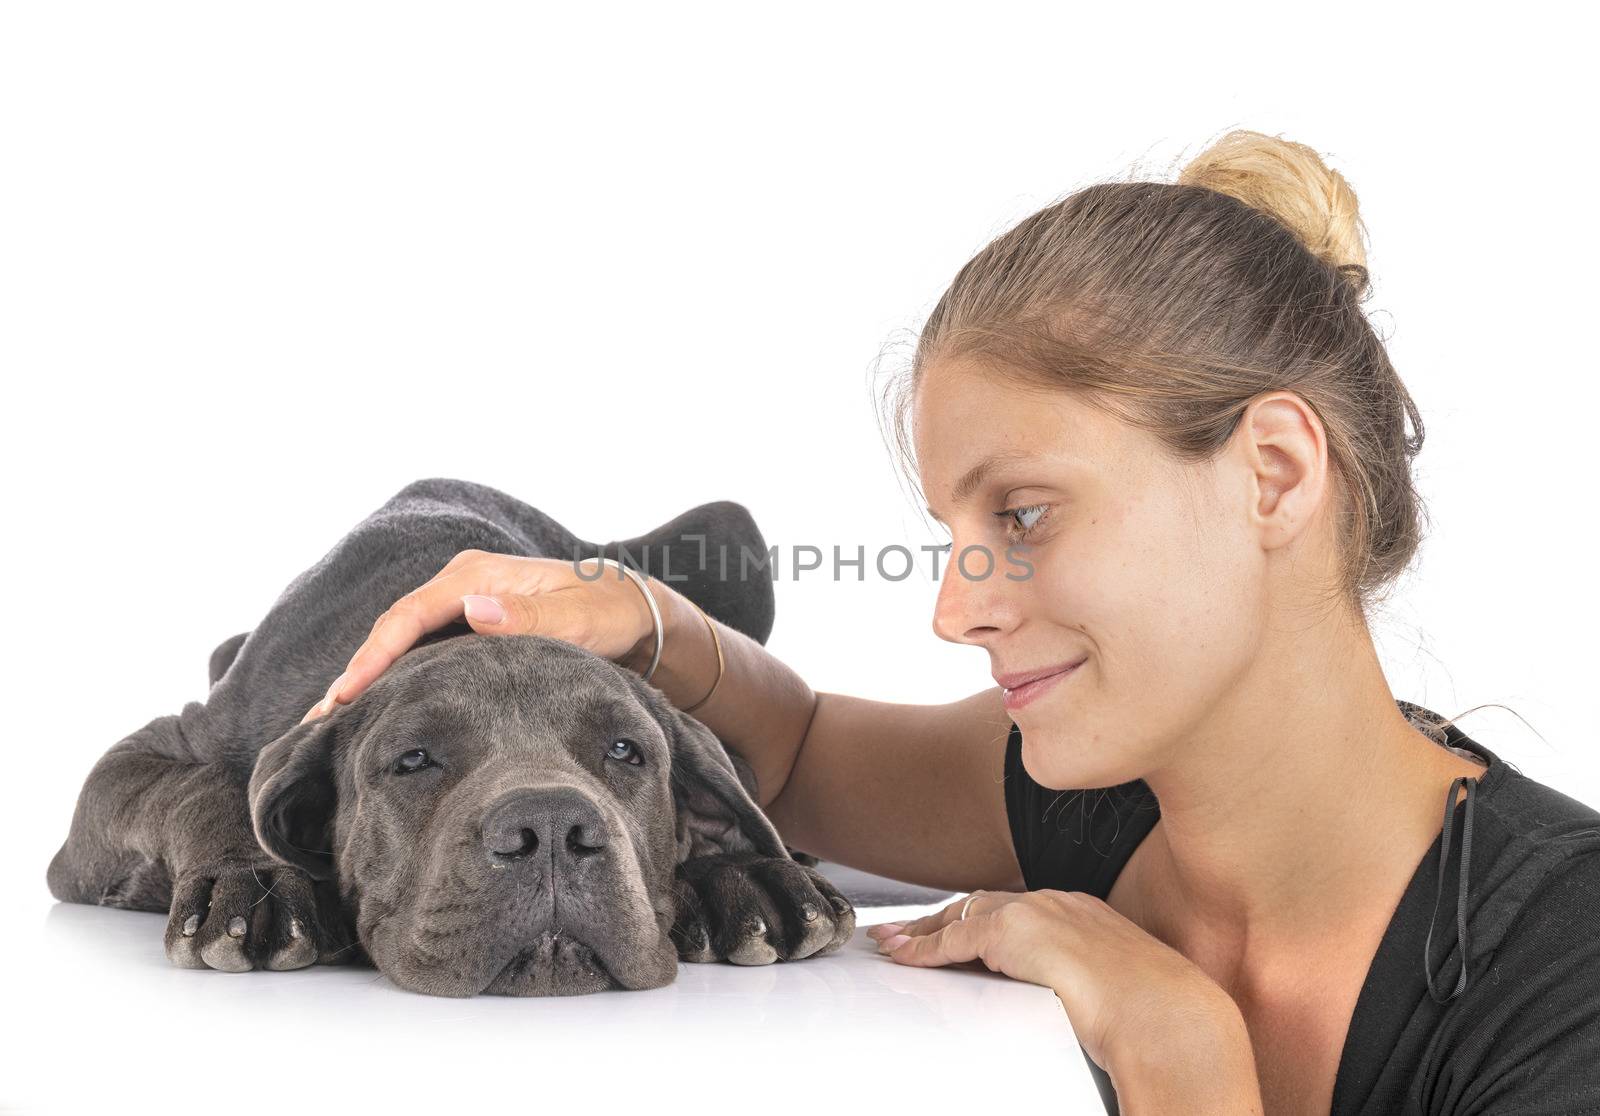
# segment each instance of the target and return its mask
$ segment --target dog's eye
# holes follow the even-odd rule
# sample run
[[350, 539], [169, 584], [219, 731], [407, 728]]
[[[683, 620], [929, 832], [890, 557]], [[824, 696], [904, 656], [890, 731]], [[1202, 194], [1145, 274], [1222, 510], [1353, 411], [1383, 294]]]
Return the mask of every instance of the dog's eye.
[[630, 739], [619, 739], [614, 741], [606, 754], [608, 758], [637, 765], [642, 763], [642, 758], [639, 754], [636, 745]]
[[402, 775], [412, 773], [434, 765], [433, 761], [428, 752], [422, 749], [416, 749], [400, 756], [395, 761], [392, 769], [393, 773]]

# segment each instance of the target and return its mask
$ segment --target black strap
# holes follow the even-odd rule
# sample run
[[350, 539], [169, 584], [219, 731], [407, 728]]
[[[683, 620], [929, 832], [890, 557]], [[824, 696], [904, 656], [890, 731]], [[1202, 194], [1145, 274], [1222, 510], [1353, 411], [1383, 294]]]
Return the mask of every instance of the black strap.
[[[1452, 781], [1446, 801], [1438, 882], [1433, 911], [1425, 944], [1424, 971], [1430, 994], [1436, 1003], [1446, 1003], [1465, 990], [1468, 975], [1467, 908], [1468, 879], [1475, 790], [1479, 780], [1462, 775]], [[1455, 990], [1442, 997], [1435, 988], [1431, 955], [1431, 938], [1444, 885], [1445, 873], [1451, 845], [1457, 790], [1463, 783], [1466, 789], [1464, 826], [1461, 847], [1457, 910], [1458, 941], [1461, 954], [1461, 970]]]

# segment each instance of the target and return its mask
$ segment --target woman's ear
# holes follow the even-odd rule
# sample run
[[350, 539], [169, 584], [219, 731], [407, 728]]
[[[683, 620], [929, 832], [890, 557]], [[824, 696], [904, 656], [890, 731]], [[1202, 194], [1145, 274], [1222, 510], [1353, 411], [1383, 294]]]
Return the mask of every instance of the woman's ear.
[[660, 696], [658, 712], [671, 747], [670, 783], [677, 811], [678, 861], [716, 853], [754, 853], [765, 857], [790, 859], [781, 837], [747, 790], [728, 752], [710, 730]]
[[329, 713], [293, 728], [263, 748], [258, 755], [247, 789], [252, 823], [260, 847], [275, 858], [300, 869], [316, 879], [329, 879], [333, 877], [332, 822], [337, 804], [336, 775], [336, 751], [349, 734], [354, 706], [339, 706]]
[[1284, 389], [1254, 399], [1240, 421], [1245, 460], [1253, 478], [1257, 495], [1253, 513], [1270, 550], [1287, 544], [1300, 535], [1314, 518], [1328, 484], [1327, 437], [1315, 409], [1299, 394]]

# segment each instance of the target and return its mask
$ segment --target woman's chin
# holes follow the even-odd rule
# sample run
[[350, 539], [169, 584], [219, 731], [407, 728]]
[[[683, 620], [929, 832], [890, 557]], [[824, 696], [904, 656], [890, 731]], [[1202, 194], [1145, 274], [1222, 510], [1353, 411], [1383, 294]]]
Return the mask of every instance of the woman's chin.
[[1022, 735], [1021, 757], [1024, 769], [1035, 782], [1046, 788], [1069, 790], [1109, 787], [1130, 781], [1134, 776], [1125, 775], [1126, 756], [1105, 754], [1104, 745], [1090, 745], [1085, 734], [1062, 729], [1041, 718], [1044, 726], [1033, 730], [1019, 718], [1017, 723]]

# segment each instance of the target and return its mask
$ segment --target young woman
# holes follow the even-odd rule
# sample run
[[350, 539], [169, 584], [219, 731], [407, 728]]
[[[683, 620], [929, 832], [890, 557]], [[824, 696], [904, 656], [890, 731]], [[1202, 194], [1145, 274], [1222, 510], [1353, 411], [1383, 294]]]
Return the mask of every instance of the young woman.
[[[1368, 631], [1367, 611], [1417, 551], [1422, 511], [1409, 468], [1424, 435], [1417, 411], [1360, 307], [1368, 276], [1355, 194], [1310, 148], [1252, 132], [1231, 132], [1188, 165], [1175, 183], [1119, 182], [1089, 186], [1025, 219], [965, 264], [931, 315], [894, 403], [895, 431], [952, 546], [933, 620], [941, 637], [987, 650], [997, 687], [928, 708], [817, 692], [755, 642], [719, 625], [723, 669], [705, 620], [666, 583], [647, 582], [664, 618], [665, 649], [652, 681], [753, 763], [763, 805], [789, 845], [900, 880], [971, 893], [935, 916], [871, 931], [896, 962], [927, 966], [969, 960], [1055, 990], [1111, 1111], [1324, 1113], [1600, 1111], [1600, 813], [1520, 774], [1439, 716], [1392, 696]], [[644, 596], [620, 578], [581, 579], [570, 563], [467, 552], [388, 611], [313, 715], [354, 698], [421, 634], [464, 616], [480, 633], [549, 633], [641, 669], [656, 645]], [[987, 575], [973, 547], [997, 556], [1013, 546], [1032, 576]]]

